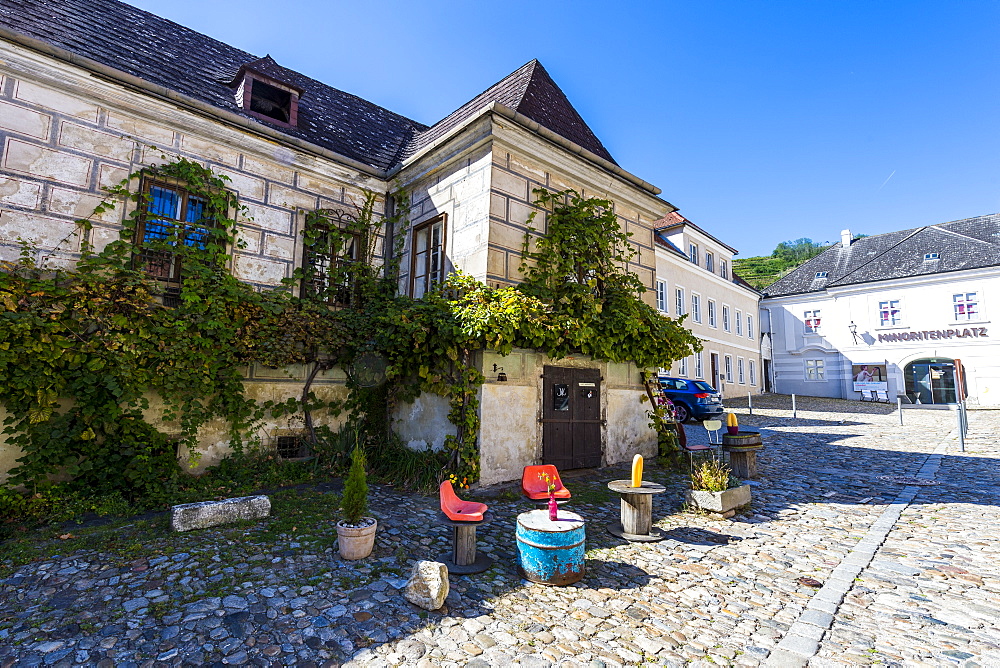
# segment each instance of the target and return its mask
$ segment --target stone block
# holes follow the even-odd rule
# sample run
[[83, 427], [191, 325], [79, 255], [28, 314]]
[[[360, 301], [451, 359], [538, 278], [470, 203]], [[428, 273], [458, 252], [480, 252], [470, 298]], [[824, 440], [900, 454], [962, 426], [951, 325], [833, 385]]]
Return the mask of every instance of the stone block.
[[59, 245], [62, 250], [73, 252], [79, 249], [79, 241], [75, 234], [77, 227], [73, 221], [42, 216], [32, 213], [14, 211], [0, 210], [0, 241], [17, 244], [19, 238], [29, 242], [34, 248], [52, 249]]
[[99, 168], [98, 177], [98, 185], [102, 188], [107, 188], [115, 186], [122, 182], [130, 173], [127, 169], [113, 165], [105, 164], [101, 164]]
[[441, 608], [447, 597], [450, 589], [447, 566], [439, 562], [421, 560], [414, 563], [412, 568], [410, 578], [403, 592], [407, 600], [421, 608], [432, 611]]
[[297, 187], [302, 190], [321, 195], [332, 199], [338, 202], [343, 202], [345, 195], [342, 184], [332, 179], [313, 176], [305, 173], [300, 172], [298, 176]]
[[173, 506], [171, 514], [171, 530], [180, 532], [211, 527], [246, 520], [258, 519], [269, 516], [271, 506], [269, 498], [264, 495], [177, 505]]
[[44, 140], [48, 138], [51, 125], [52, 117], [8, 102], [0, 102], [0, 128], [27, 135]]
[[511, 154], [509, 164], [509, 169], [527, 177], [541, 184], [545, 184], [547, 179], [547, 173], [540, 165], [524, 158]]
[[41, 185], [20, 179], [14, 178], [8, 178], [0, 176], [0, 203], [4, 203], [17, 206], [34, 209], [39, 208]]
[[264, 243], [263, 254], [267, 256], [278, 258], [290, 261], [294, 260], [296, 243], [294, 238], [288, 237], [282, 237], [269, 234], [264, 234]]
[[148, 141], [161, 148], [171, 148], [174, 144], [174, 133], [172, 129], [142, 120], [118, 114], [114, 112], [109, 112], [107, 118], [106, 125], [128, 135], [137, 137]]
[[129, 162], [132, 158], [133, 149], [135, 145], [134, 141], [123, 137], [98, 131], [73, 123], [62, 122], [58, 143], [63, 146], [84, 152], [123, 162]]
[[317, 205], [317, 196], [275, 184], [272, 184], [269, 190], [268, 197], [268, 203], [272, 205], [309, 210], [315, 209]]
[[491, 191], [490, 196], [490, 215], [496, 218], [503, 220], [507, 220], [507, 198], [500, 194]]
[[261, 233], [256, 231], [239, 228], [237, 234], [237, 243], [239, 248], [242, 244], [241, 250], [248, 254], [258, 254], [260, 251]]
[[209, 141], [189, 135], [183, 135], [181, 145], [184, 150], [194, 154], [204, 159], [233, 166], [238, 165], [239, 154], [235, 151], [217, 141]]
[[506, 252], [498, 249], [490, 248], [488, 252], [487, 267], [487, 273], [493, 276], [506, 277]]
[[249, 199], [259, 201], [264, 200], [264, 181], [258, 178], [246, 175], [235, 171], [227, 170], [217, 170], [218, 174], [226, 176], [229, 180], [226, 187], [237, 192], [241, 199]]
[[494, 168], [492, 172], [492, 188], [501, 192], [509, 194], [521, 200], [527, 200], [528, 192], [527, 181], [523, 178], [499, 169]]
[[294, 170], [290, 168], [271, 161], [258, 159], [250, 156], [244, 156], [243, 169], [256, 175], [265, 177], [270, 180], [283, 182], [289, 184], [293, 183], [295, 175]]
[[291, 233], [291, 214], [289, 211], [252, 204], [247, 204], [247, 218], [241, 216], [240, 221], [241, 223], [245, 222], [258, 227], [286, 235]]
[[751, 500], [750, 485], [740, 485], [742, 486], [721, 492], [714, 492], [694, 490], [686, 490], [685, 495], [686, 503], [707, 511], [721, 513], [749, 504]]
[[85, 187], [89, 181], [92, 160], [11, 138], [7, 142], [3, 156], [3, 167], [11, 171]]
[[31, 103], [59, 113], [87, 120], [94, 123], [98, 121], [99, 106], [60, 91], [23, 80], [18, 80], [15, 88], [14, 97], [19, 100]]
[[527, 226], [529, 218], [531, 218], [531, 214], [536, 213], [535, 217], [532, 219], [531, 226], [537, 229], [541, 229], [544, 222], [544, 212], [537, 213], [535, 208], [525, 204], [515, 201], [510, 201], [508, 222], [518, 225]]
[[520, 251], [523, 247], [525, 231], [521, 230], [502, 223], [492, 222], [490, 228], [489, 243]]
[[277, 262], [240, 253], [236, 253], [233, 275], [237, 278], [249, 282], [270, 285], [280, 285], [282, 280], [286, 277], [290, 264], [283, 262]]
[[120, 238], [121, 228], [111, 228], [98, 225], [94, 225], [91, 231], [90, 240], [93, 252], [99, 253], [105, 249], [107, 245], [119, 239]]
[[[49, 212], [80, 218], [87, 218], [92, 214], [97, 206], [103, 202], [104, 198], [93, 194], [52, 187], [50, 191], [48, 207]], [[92, 219], [110, 223], [118, 223], [121, 219], [121, 203], [115, 200], [117, 206]]]

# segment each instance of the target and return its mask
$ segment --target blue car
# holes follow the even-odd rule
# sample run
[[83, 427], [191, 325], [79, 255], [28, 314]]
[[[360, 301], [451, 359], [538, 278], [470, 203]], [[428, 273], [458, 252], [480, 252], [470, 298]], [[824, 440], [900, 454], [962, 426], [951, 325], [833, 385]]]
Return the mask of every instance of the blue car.
[[684, 422], [691, 418], [698, 420], [703, 420], [719, 416], [724, 412], [721, 395], [705, 381], [660, 376], [659, 381], [667, 398], [674, 404], [675, 417], [680, 422]]

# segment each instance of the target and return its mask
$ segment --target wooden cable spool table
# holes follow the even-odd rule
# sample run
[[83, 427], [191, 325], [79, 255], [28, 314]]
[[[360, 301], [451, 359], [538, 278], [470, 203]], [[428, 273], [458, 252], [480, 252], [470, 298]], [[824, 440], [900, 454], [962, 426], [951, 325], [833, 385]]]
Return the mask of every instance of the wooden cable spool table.
[[443, 523], [453, 527], [453, 542], [451, 554], [442, 556], [439, 560], [447, 565], [449, 572], [460, 575], [481, 573], [490, 568], [493, 562], [491, 558], [477, 551], [476, 528], [481, 525], [489, 523], [492, 519], [491, 514], [487, 512], [482, 521], [454, 521], [447, 517], [444, 513], [440, 513], [439, 520]]
[[730, 467], [734, 476], [741, 479], [751, 479], [757, 477], [757, 464], [756, 459], [757, 451], [763, 448], [762, 440], [760, 434], [756, 432], [739, 432], [735, 434], [722, 434], [722, 449], [729, 453]]
[[631, 487], [631, 480], [617, 480], [608, 483], [608, 488], [621, 496], [621, 522], [608, 525], [608, 531], [614, 535], [632, 542], [652, 542], [662, 540], [666, 537], [666, 533], [661, 529], [652, 526], [652, 496], [666, 491], [665, 486], [652, 482], [642, 481], [640, 487]]

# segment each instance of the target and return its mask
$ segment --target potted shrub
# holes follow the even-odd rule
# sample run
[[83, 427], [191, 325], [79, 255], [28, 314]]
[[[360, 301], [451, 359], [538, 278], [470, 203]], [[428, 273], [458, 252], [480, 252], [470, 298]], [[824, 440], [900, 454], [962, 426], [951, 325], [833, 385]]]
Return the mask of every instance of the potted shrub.
[[728, 466], [715, 459], [700, 463], [691, 473], [691, 489], [686, 492], [686, 503], [703, 510], [719, 514], [727, 518], [733, 516], [737, 508], [751, 504], [750, 486], [741, 484], [732, 474]]
[[352, 460], [349, 472], [344, 484], [341, 506], [343, 518], [337, 523], [338, 545], [341, 557], [347, 560], [355, 560], [367, 557], [372, 552], [377, 524], [375, 518], [366, 516], [368, 509], [368, 491], [365, 468], [365, 456], [360, 446], [356, 445], [352, 453]]

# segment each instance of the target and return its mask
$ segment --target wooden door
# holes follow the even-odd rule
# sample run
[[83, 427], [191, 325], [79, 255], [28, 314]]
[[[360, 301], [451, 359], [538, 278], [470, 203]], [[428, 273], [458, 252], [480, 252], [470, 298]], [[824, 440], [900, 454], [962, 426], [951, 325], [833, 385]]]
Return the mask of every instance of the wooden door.
[[599, 370], [544, 366], [542, 407], [543, 432], [543, 463], [553, 464], [560, 469], [591, 468], [602, 465], [601, 441], [603, 421], [601, 417], [601, 379]]

